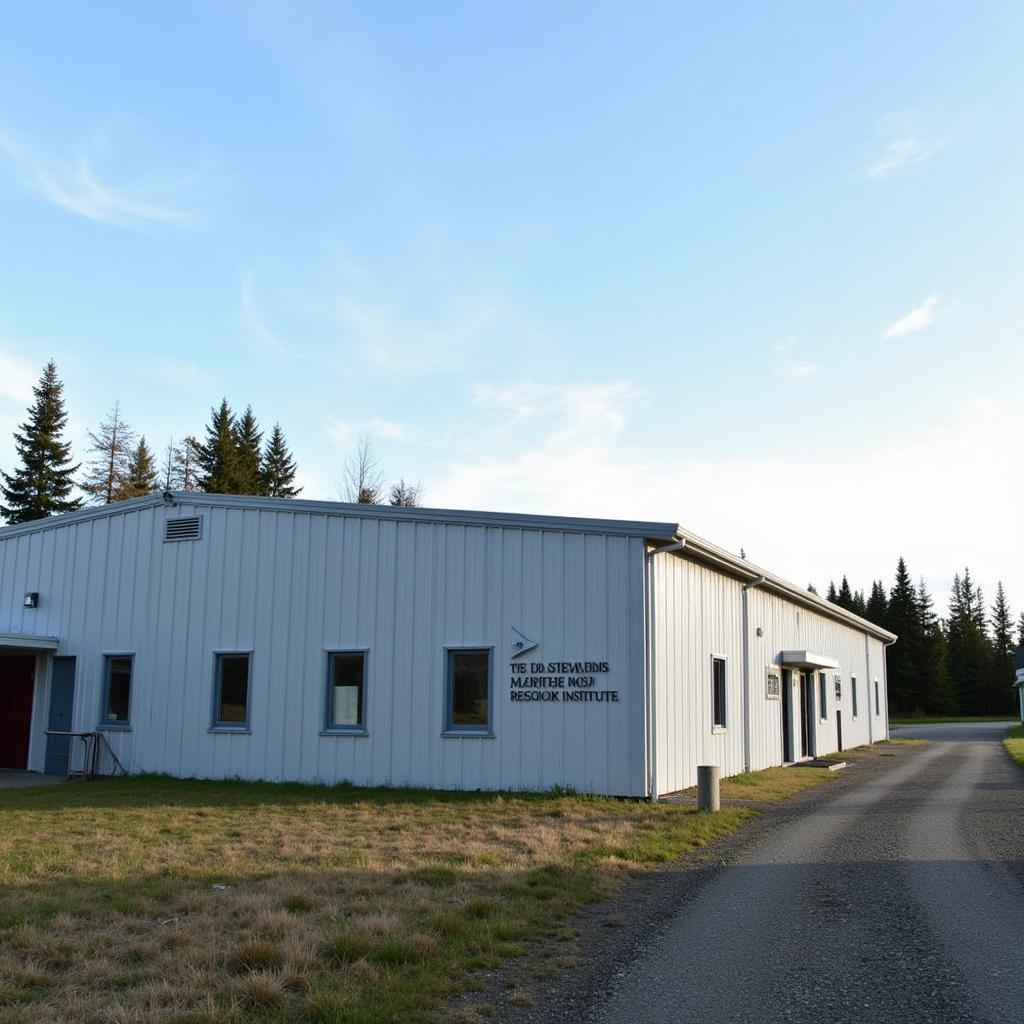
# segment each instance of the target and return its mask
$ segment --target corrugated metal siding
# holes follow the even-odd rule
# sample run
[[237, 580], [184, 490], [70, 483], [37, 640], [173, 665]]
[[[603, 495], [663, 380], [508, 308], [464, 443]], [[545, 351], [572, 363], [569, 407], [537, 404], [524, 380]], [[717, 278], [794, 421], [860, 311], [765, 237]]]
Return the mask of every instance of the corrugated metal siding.
[[[676, 555], [660, 555], [651, 560], [652, 586], [653, 648], [656, 728], [657, 784], [659, 793], [672, 792], [696, 784], [697, 764], [718, 764], [726, 775], [743, 771], [741, 603], [741, 585], [730, 577]], [[722, 732], [712, 729], [712, 655], [726, 658], [726, 727]]]
[[[695, 785], [698, 764], [718, 764], [726, 776], [745, 770], [743, 687], [743, 588], [740, 581], [680, 555], [666, 554], [651, 559], [654, 679], [658, 792], [665, 793]], [[834, 687], [834, 674], [842, 676], [843, 745], [849, 747], [887, 737], [883, 644], [860, 631], [756, 586], [746, 592], [749, 647], [749, 727], [750, 769], [755, 770], [783, 763], [782, 738], [782, 701], [766, 699], [766, 675], [769, 664], [780, 667], [782, 650], [809, 650], [839, 659], [839, 670], [827, 669], [828, 717], [824, 723], [815, 715], [816, 752], [822, 754], [837, 750]], [[725, 731], [713, 730], [711, 656], [720, 655], [727, 660], [727, 722]], [[852, 718], [851, 679], [856, 675], [858, 690], [858, 717]], [[880, 679], [881, 715], [874, 715], [873, 679]], [[794, 730], [799, 743], [798, 690], [794, 685]]]
[[[104, 652], [135, 654], [130, 732], [109, 732], [111, 746], [131, 769], [190, 776], [317, 780], [476, 789], [574, 787], [580, 790], [637, 796], [644, 794], [643, 615], [643, 539], [555, 530], [450, 524], [183, 503], [178, 508], [146, 507], [0, 539], [0, 631], [59, 636], [61, 655], [76, 655], [75, 729], [94, 729], [100, 712]], [[621, 691], [618, 704], [534, 704], [509, 701], [509, 631], [513, 625], [541, 644], [528, 658], [539, 660], [608, 660], [612, 671], [598, 685]], [[443, 738], [445, 645], [494, 646], [493, 738]], [[328, 649], [367, 648], [367, 737], [322, 736]], [[250, 734], [210, 733], [215, 651], [251, 651]], [[167, 516], [203, 516], [201, 540], [164, 543]], [[26, 590], [41, 592], [39, 609], [20, 608]]]
[[[882, 643], [853, 628], [759, 588], [748, 591], [750, 640], [752, 767], [756, 769], [781, 763], [782, 729], [781, 702], [765, 700], [765, 676], [769, 665], [781, 666], [781, 651], [786, 650], [809, 650], [838, 659], [839, 669], [827, 669], [827, 720], [822, 722], [817, 704], [817, 677], [815, 673], [815, 752], [820, 755], [838, 750], [833, 676], [840, 675], [842, 682], [841, 699], [843, 746], [847, 748], [886, 738], [884, 674], [884, 649]], [[873, 680], [877, 674], [880, 681], [882, 714], [874, 715]], [[851, 680], [856, 677], [858, 693], [858, 716], [852, 717]], [[764, 637], [756, 637], [757, 627], [762, 627]], [[796, 693], [793, 703], [794, 709], [798, 702]], [[794, 672], [794, 691], [798, 685]]]

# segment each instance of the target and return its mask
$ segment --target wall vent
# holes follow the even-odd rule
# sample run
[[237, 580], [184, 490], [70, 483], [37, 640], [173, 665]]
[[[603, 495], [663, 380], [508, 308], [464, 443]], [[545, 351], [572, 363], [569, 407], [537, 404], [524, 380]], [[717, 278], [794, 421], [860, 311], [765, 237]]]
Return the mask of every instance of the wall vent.
[[165, 542], [174, 541], [189, 541], [201, 539], [201, 517], [180, 517], [171, 519], [165, 520]]

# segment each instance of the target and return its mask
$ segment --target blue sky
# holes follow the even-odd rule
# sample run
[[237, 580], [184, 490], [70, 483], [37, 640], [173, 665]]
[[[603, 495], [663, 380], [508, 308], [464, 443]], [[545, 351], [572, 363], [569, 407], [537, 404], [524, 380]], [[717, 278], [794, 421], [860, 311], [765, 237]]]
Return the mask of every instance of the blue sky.
[[155, 447], [201, 428], [221, 396], [285, 427], [309, 497], [335, 498], [356, 435], [372, 433], [389, 476], [423, 480], [427, 505], [676, 520], [801, 582], [848, 572], [855, 585], [890, 576], [898, 553], [943, 596], [953, 571], [966, 561], [989, 594], [1002, 577], [1018, 610], [1024, 605], [1020, 456], [1024, 432], [1022, 92], [1021, 4], [736, 4], [178, 3], [0, 6], [0, 466], [11, 465], [10, 431], [22, 417], [40, 367], [52, 355], [65, 381], [76, 454], [115, 399]]

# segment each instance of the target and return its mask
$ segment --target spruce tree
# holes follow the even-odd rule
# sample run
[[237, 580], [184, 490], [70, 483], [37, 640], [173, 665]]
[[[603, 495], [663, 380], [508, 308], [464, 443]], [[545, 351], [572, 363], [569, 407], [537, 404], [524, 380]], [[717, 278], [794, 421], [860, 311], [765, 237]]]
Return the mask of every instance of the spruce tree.
[[853, 595], [846, 575], [844, 573], [835, 603], [847, 610], [853, 611]]
[[957, 709], [956, 697], [949, 674], [945, 636], [938, 620], [933, 611], [933, 603], [922, 577], [919, 581], [917, 593], [919, 619], [922, 631], [921, 661], [919, 667], [922, 680], [922, 700], [925, 711], [930, 715], [947, 716], [955, 714]]
[[870, 595], [867, 601], [865, 611], [865, 617], [879, 625], [884, 625], [887, 616], [888, 602], [883, 581], [873, 581]]
[[251, 406], [247, 406], [243, 414], [237, 421], [234, 428], [235, 444], [235, 455], [231, 493], [255, 495], [263, 493], [262, 466], [262, 457], [261, 450], [263, 434], [259, 427]]
[[61, 438], [68, 418], [63, 403], [63, 383], [58, 379], [55, 362], [51, 359], [45, 366], [39, 382], [33, 390], [35, 400], [28, 410], [28, 420], [14, 434], [15, 446], [21, 465], [10, 474], [0, 471], [3, 483], [0, 487], [4, 502], [0, 507], [0, 513], [11, 524], [32, 521], [81, 508], [81, 500], [71, 497], [77, 465], [71, 465], [71, 446]]
[[993, 713], [991, 698], [992, 649], [987, 635], [983, 598], [980, 589], [975, 587], [968, 568], [962, 577], [958, 574], [954, 577], [947, 630], [950, 673], [956, 690], [960, 709], [963, 713], [973, 715], [987, 715]]
[[830, 580], [826, 595], [826, 600], [832, 603], [838, 604], [838, 593], [834, 581]]
[[275, 423], [263, 455], [261, 469], [262, 493], [268, 497], [287, 498], [294, 498], [303, 490], [293, 486], [297, 467], [287, 446], [283, 432], [279, 424]]
[[91, 445], [89, 450], [95, 456], [86, 468], [86, 474], [80, 485], [96, 504], [107, 504], [121, 499], [130, 461], [135, 445], [134, 433], [121, 414], [120, 404], [117, 400], [108, 416], [100, 425], [98, 432], [87, 431]]
[[1015, 648], [1013, 633], [1013, 618], [1009, 608], [1002, 582], [998, 581], [995, 602], [991, 608], [992, 646], [993, 650], [990, 684], [990, 698], [993, 704], [993, 710], [998, 713], [1012, 713], [1015, 695], [1013, 689], [1015, 674], [1013, 659]]
[[154, 456], [143, 435], [133, 450], [127, 466], [125, 476], [115, 500], [122, 500], [154, 494], [160, 485]]
[[209, 493], [236, 493], [237, 477], [236, 471], [237, 449], [234, 416], [225, 397], [218, 409], [211, 409], [211, 422], [207, 425], [205, 443], [197, 444], [194, 452], [199, 471], [197, 481], [199, 490]]
[[390, 487], [389, 504], [395, 507], [417, 507], [420, 503], [422, 492], [422, 485], [406, 483], [403, 477]]
[[852, 611], [856, 614], [862, 617], [866, 617], [867, 605], [862, 589], [853, 593]]
[[904, 560], [899, 557], [894, 585], [889, 595], [885, 627], [898, 636], [898, 642], [888, 649], [887, 670], [890, 709], [893, 714], [915, 714], [923, 711], [923, 696], [919, 670], [921, 660], [922, 632], [917, 595]]
[[1016, 640], [1018, 648], [1024, 646], [1024, 612], [1022, 612], [1017, 624], [1017, 636]]

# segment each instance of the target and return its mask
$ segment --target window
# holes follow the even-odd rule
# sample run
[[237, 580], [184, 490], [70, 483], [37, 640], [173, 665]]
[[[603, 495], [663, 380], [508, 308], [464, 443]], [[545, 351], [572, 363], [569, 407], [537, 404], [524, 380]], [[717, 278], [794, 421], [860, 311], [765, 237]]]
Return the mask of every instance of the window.
[[875, 716], [880, 716], [880, 696], [879, 683], [878, 679], [874, 679]]
[[366, 653], [362, 651], [330, 652], [329, 657], [329, 683], [326, 727], [328, 731], [348, 732], [365, 730], [364, 707]]
[[851, 679], [851, 687], [852, 717], [857, 719], [858, 713], [857, 679], [854, 675]]
[[446, 731], [487, 734], [490, 730], [490, 675], [491, 649], [449, 649], [448, 654], [447, 677], [447, 712]]
[[248, 726], [248, 700], [250, 655], [246, 653], [217, 653], [216, 658], [215, 703], [214, 710], [214, 728], [243, 729]]
[[713, 712], [713, 727], [724, 729], [726, 725], [726, 664], [725, 659], [712, 657]]
[[129, 723], [130, 700], [133, 660], [131, 655], [108, 655], [105, 660], [105, 673], [104, 696], [101, 723], [102, 727], [125, 728]]
[[824, 722], [827, 718], [827, 675], [821, 671], [818, 675], [819, 687], [819, 709], [820, 719]]
[[837, 703], [841, 702], [842, 698], [842, 679], [841, 675], [837, 674], [834, 677], [834, 695]]

